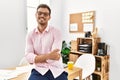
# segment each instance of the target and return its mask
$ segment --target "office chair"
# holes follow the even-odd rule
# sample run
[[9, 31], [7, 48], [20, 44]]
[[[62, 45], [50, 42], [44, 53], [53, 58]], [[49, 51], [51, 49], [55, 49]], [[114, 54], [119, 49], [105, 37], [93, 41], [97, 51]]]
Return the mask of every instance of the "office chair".
[[19, 64], [20, 66], [23, 65], [29, 65], [29, 64], [25, 57], [23, 57], [20, 62]]
[[[90, 80], [90, 75], [94, 72], [95, 68], [95, 59], [94, 55], [90, 54], [82, 54], [77, 60], [74, 65], [74, 66], [82, 68], [82, 79]], [[77, 80], [76, 78], [75, 80]]]

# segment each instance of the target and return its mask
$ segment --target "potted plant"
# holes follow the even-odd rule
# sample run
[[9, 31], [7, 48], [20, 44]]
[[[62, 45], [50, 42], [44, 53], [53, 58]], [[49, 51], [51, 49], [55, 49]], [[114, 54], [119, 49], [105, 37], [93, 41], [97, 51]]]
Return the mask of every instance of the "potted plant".
[[67, 64], [67, 63], [69, 59], [70, 48], [67, 44], [65, 40], [62, 42], [62, 48], [61, 53], [62, 55], [63, 63]]

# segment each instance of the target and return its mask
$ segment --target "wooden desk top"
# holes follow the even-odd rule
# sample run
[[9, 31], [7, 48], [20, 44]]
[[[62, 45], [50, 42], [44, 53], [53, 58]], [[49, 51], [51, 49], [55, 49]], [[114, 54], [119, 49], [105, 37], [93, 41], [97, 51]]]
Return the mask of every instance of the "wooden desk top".
[[29, 76], [30, 76], [30, 72], [25, 72], [27, 73], [24, 73], [20, 75], [19, 75], [16, 77], [12, 79], [9, 80], [28, 80]]
[[68, 73], [68, 80], [72, 80], [77, 77], [79, 77], [79, 80], [82, 80], [82, 69], [80, 68], [75, 67], [71, 70], [67, 69], [69, 68], [65, 68], [65, 71], [69, 72]]
[[[77, 77], [81, 78], [78, 80], [82, 80], [82, 69], [80, 68], [75, 67], [71, 70], [70, 70], [67, 68], [65, 68], [65, 71], [68, 72], [68, 80], [72, 80], [76, 77]], [[30, 76], [30, 72], [26, 72], [26, 73], [21, 74], [14, 78], [10, 79], [11, 80], [28, 80], [29, 76]], [[12, 70], [13, 70], [13, 69], [12, 68]]]
[[75, 73], [75, 72], [82, 71], [82, 69], [80, 68], [75, 67], [71, 70], [70, 70], [67, 68], [65, 68], [65, 71], [68, 72], [68, 75], [71, 75]]

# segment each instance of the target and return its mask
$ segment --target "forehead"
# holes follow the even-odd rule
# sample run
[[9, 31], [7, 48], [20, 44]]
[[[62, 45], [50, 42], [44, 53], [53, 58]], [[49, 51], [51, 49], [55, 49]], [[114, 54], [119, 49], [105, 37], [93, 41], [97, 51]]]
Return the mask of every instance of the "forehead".
[[40, 8], [36, 11], [41, 12], [48, 12], [49, 14], [49, 10], [46, 8]]

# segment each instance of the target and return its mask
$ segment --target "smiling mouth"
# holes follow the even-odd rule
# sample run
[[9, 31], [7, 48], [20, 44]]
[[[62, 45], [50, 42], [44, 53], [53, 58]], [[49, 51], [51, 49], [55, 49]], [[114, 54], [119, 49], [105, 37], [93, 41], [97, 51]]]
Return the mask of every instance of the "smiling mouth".
[[41, 20], [45, 20], [45, 18], [38, 18]]

